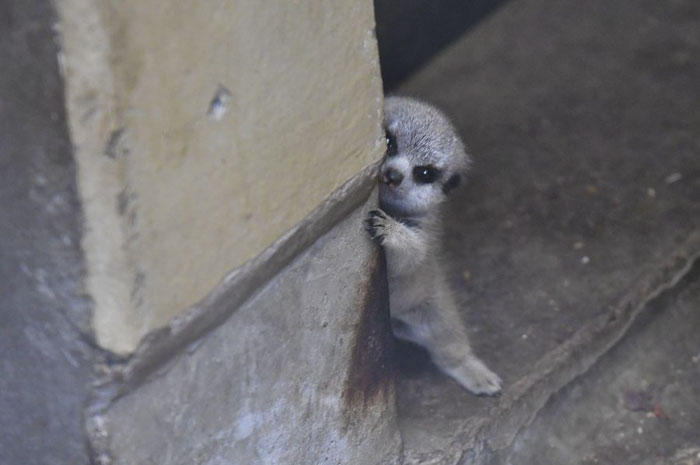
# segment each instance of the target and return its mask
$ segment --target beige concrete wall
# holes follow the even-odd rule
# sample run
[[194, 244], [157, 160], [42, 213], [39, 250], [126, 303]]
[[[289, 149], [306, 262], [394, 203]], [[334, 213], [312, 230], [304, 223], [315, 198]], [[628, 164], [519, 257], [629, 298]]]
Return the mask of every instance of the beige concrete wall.
[[227, 272], [253, 257], [300, 220], [348, 178], [381, 156], [381, 92], [371, 0], [303, 1], [220, 0], [208, 2], [140, 0], [57, 0], [61, 55], [71, 136], [78, 165], [78, 183], [85, 216], [84, 248], [88, 265], [86, 289], [95, 302], [93, 325], [98, 342], [107, 349], [128, 354], [141, 338], [204, 297]]

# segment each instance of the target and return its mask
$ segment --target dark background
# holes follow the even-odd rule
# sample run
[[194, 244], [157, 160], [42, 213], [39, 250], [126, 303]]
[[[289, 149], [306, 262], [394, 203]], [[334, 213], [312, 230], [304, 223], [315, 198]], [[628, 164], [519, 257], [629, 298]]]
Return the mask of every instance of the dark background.
[[393, 89], [414, 71], [467, 30], [503, 4], [507, 0], [374, 0], [375, 9], [376, 27], [381, 69], [385, 91], [389, 92]]

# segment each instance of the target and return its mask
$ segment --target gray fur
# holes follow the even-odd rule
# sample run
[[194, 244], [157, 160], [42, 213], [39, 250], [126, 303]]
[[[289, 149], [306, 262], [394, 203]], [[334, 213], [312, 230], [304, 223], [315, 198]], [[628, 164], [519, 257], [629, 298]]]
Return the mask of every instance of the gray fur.
[[[463, 177], [469, 165], [469, 159], [463, 145], [451, 123], [438, 109], [410, 98], [390, 97], [385, 100], [385, 127], [393, 136], [396, 148], [385, 159], [380, 169], [380, 210], [372, 210], [365, 222], [372, 239], [382, 245], [387, 254], [391, 311], [394, 333], [398, 337], [427, 347], [433, 361], [441, 370], [455, 379], [465, 388], [476, 394], [497, 394], [501, 388], [501, 379], [474, 355], [468, 341], [466, 330], [443, 270], [440, 259], [441, 206], [449, 192], [458, 184], [459, 176]], [[414, 175], [414, 169], [425, 166], [435, 167], [438, 173], [434, 182], [421, 182]]]

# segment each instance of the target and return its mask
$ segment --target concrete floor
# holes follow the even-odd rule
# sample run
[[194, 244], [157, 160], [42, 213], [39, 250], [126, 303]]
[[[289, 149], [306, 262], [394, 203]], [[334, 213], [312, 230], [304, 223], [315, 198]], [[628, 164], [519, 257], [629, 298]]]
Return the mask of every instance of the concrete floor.
[[[585, 428], [592, 404], [618, 408], [620, 390], [649, 390], [642, 382], [645, 365], [632, 350], [626, 355], [605, 355], [650, 306], [665, 305], [685, 323], [650, 322], [660, 329], [638, 337], [653, 348], [651, 338], [692, 338], [690, 327], [699, 328], [700, 295], [689, 290], [681, 303], [658, 303], [656, 297], [667, 288], [676, 293], [700, 253], [700, 5], [696, 0], [613, 2], [602, 0], [516, 0], [505, 5], [408, 80], [396, 93], [417, 96], [440, 106], [453, 117], [475, 160], [472, 176], [448, 206], [446, 249], [453, 285], [464, 308], [476, 351], [506, 380], [501, 398], [478, 398], [467, 393], [435, 369], [421, 349], [401, 344], [398, 386], [400, 426], [405, 444], [405, 464], [479, 463], [511, 457], [512, 463], [585, 463], [604, 449], [607, 463], [641, 463], [631, 457], [670, 459], [691, 443], [670, 442], [654, 456], [630, 439], [629, 448], [608, 447], [606, 430], [628, 421], [606, 416], [599, 437]], [[676, 377], [671, 364], [659, 363], [657, 377], [676, 384], [681, 404], [691, 398], [682, 385], [700, 385], [700, 365], [687, 365], [685, 377]], [[682, 422], [678, 413], [668, 417], [666, 435], [691, 437], [700, 419], [700, 404], [689, 402]], [[545, 426], [552, 425], [558, 434], [550, 461], [535, 462], [527, 451], [555, 436]], [[581, 394], [574, 403], [570, 387], [550, 402], [550, 398], [579, 376]], [[682, 352], [660, 351], [660, 360], [692, 356], [693, 347], [683, 345]], [[612, 382], [623, 368], [637, 371], [638, 384], [633, 376]], [[662, 396], [665, 409], [676, 410], [672, 400]], [[550, 420], [564, 414], [561, 428]], [[589, 371], [601, 356], [605, 360]], [[609, 380], [597, 386], [595, 379]]]
[[605, 354], [591, 370], [554, 396], [533, 422], [518, 435], [511, 449], [492, 460], [492, 464], [538, 465], [543, 463], [567, 465], [624, 464], [655, 465], [678, 464], [691, 465], [700, 464], [700, 310], [700, 267], [696, 266], [694, 272], [673, 290], [649, 306], [618, 345]]

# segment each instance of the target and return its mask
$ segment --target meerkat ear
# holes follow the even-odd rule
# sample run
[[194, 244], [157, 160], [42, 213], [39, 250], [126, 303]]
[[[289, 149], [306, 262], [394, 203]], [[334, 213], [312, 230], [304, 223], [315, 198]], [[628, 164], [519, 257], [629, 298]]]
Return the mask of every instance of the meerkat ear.
[[461, 178], [460, 174], [454, 174], [443, 184], [442, 189], [445, 194], [449, 194], [452, 190], [459, 186], [460, 182], [461, 182]]

